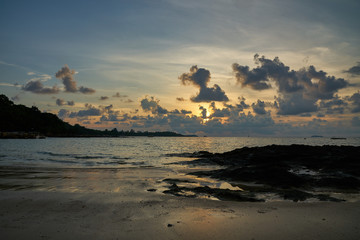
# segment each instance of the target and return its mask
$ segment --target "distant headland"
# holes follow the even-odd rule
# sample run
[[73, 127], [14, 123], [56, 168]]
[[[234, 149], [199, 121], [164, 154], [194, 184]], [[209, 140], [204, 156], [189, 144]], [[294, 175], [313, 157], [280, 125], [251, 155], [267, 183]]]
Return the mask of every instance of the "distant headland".
[[119, 131], [115, 128], [111, 130], [96, 130], [87, 128], [78, 124], [72, 125], [61, 120], [55, 115], [51, 113], [42, 113], [38, 108], [34, 106], [30, 108], [23, 105], [14, 104], [7, 96], [0, 94], [0, 138], [33, 138], [56, 137], [119, 137], [136, 136], [159, 137], [196, 137], [196, 135], [183, 135], [175, 132], [167, 131], [162, 132], [134, 131], [133, 129], [124, 131], [122, 130]]

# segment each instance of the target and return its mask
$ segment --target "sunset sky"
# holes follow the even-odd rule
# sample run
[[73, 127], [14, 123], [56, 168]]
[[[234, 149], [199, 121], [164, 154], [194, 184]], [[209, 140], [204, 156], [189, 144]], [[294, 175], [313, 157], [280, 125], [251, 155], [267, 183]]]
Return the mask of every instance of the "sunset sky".
[[202, 0], [194, 1], [182, 0], [56, 1], [27, 1], [1, 0], [0, 8], [0, 93], [8, 96], [17, 104], [36, 106], [42, 111], [56, 114], [62, 119], [72, 124], [78, 123], [89, 128], [150, 131], [175, 131], [180, 133], [213, 136], [360, 136], [360, 1], [356, 0], [243, 0]]

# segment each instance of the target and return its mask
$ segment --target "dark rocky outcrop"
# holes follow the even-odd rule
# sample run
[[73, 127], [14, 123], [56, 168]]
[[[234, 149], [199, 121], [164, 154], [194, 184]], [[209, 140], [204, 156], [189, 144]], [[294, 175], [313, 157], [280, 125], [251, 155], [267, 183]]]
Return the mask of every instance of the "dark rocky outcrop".
[[[339, 200], [323, 194], [315, 194], [318, 189], [333, 192], [346, 192], [359, 193], [360, 189], [360, 147], [348, 146], [318, 146], [296, 145], [283, 146], [281, 145], [272, 145], [270, 146], [235, 149], [229, 152], [212, 154], [207, 152], [197, 152], [192, 155], [188, 153], [183, 156], [198, 158], [192, 161], [185, 161], [180, 163], [184, 164], [205, 165], [203, 164], [221, 166], [224, 168], [208, 171], [200, 171], [189, 173], [192, 175], [214, 178], [220, 180], [230, 182], [235, 185], [241, 186], [245, 191], [262, 194], [263, 193], [274, 193], [285, 199], [290, 199], [296, 201], [301, 201], [311, 198], [316, 198], [320, 200], [337, 201]], [[254, 187], [246, 183], [258, 184], [262, 187]]]

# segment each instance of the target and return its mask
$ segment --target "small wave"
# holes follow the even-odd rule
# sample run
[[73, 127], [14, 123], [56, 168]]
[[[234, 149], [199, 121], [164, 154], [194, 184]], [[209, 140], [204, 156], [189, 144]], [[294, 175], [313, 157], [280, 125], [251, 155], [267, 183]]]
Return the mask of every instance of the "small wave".
[[127, 157], [122, 157], [115, 156], [111, 157], [111, 159], [122, 160], [127, 160], [131, 158]]
[[101, 165], [117, 165], [128, 164], [124, 161], [108, 161], [106, 162], [96, 162], [96, 164]]
[[101, 156], [74, 156], [75, 159], [102, 159], [107, 157]]
[[38, 152], [38, 153], [52, 156], [57, 157], [67, 157], [77, 159], [102, 159], [110, 157], [105, 155], [102, 156], [98, 155], [96, 155], [89, 156], [89, 155], [71, 154], [56, 153], [50, 152]]
[[185, 157], [194, 158], [201, 157], [205, 157], [213, 155], [213, 154], [207, 151], [196, 151], [198, 152], [188, 153], [190, 152], [178, 153], [172, 153], [164, 154], [161, 156], [172, 157]]
[[134, 166], [143, 165], [146, 163], [143, 161], [139, 161], [141, 162], [130, 162], [131, 165], [136, 165]]
[[66, 157], [70, 157], [75, 155], [71, 154], [65, 154], [57, 153], [47, 152], [41, 151], [36, 153], [47, 155], [53, 156]]
[[[130, 159], [129, 157], [111, 156], [111, 154], [104, 154], [90, 155], [72, 154], [56, 153], [43, 151], [37, 153], [47, 155], [58, 157], [69, 157], [77, 159], [105, 159], [107, 158], [119, 160], [126, 160]], [[0, 155], [0, 157], [7, 157], [4, 155]]]
[[50, 162], [62, 163], [67, 164], [76, 164], [79, 162], [66, 160], [51, 159], [50, 159], [40, 159], [43, 160]]

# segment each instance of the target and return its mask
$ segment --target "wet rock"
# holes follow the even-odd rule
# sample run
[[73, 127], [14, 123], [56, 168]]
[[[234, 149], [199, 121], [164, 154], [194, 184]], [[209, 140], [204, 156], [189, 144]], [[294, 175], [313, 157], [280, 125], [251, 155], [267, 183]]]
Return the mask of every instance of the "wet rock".
[[[233, 182], [238, 182], [246, 186], [246, 183], [255, 183], [260, 184], [264, 187], [256, 188], [248, 187], [247, 191], [253, 193], [273, 193], [285, 199], [296, 201], [303, 201], [310, 198], [316, 198], [322, 201], [343, 201], [340, 199], [332, 198], [327, 195], [312, 193], [316, 188], [325, 188], [330, 191], [341, 192], [350, 192], [359, 193], [360, 189], [360, 161], [357, 160], [360, 153], [360, 147], [346, 146], [318, 146], [296, 145], [284, 146], [276, 145], [261, 147], [254, 147], [250, 148], [246, 147], [223, 153], [217, 153], [199, 152], [192, 155], [199, 158], [193, 161], [183, 162], [186, 164], [201, 165], [208, 164], [225, 167], [222, 169], [207, 171], [201, 171], [190, 173], [190, 174], [202, 177], [208, 177]], [[241, 196], [234, 192], [218, 191], [205, 188], [196, 188], [190, 190], [196, 193], [204, 192], [220, 199], [242, 199], [244, 192]], [[307, 171], [298, 171], [303, 169]]]

